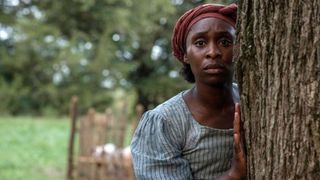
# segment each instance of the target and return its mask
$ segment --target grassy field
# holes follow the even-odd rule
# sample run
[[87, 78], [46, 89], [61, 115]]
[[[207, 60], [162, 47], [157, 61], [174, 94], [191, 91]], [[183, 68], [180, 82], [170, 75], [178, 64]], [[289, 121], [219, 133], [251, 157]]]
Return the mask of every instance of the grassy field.
[[46, 118], [46, 119], [27, 117], [0, 117], [0, 180], [61, 180], [65, 179], [67, 155], [67, 147], [69, 135], [69, 123], [68, 119], [60, 119]]

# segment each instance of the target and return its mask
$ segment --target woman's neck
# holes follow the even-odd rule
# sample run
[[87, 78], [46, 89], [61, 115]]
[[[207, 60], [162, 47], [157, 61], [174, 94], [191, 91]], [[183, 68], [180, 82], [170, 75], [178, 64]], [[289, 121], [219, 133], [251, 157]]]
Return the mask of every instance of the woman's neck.
[[233, 103], [232, 83], [228, 84], [227, 84], [219, 86], [205, 86], [197, 84], [196, 85], [191, 91], [192, 95], [193, 98], [204, 107], [208, 107], [212, 110], [216, 109], [217, 110], [222, 109], [231, 104], [233, 104]]

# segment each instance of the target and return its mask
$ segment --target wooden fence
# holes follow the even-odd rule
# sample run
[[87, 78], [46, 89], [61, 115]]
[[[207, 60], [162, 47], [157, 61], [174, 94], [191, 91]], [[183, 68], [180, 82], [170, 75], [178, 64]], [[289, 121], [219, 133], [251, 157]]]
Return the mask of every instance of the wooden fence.
[[[76, 124], [77, 99], [72, 98], [70, 115], [71, 117], [71, 130], [69, 142], [68, 161], [67, 179], [90, 180], [131, 180], [135, 179], [134, 177], [130, 151], [130, 147], [124, 147], [125, 135], [134, 131], [137, 121], [134, 121], [130, 124], [128, 124], [127, 117], [126, 106], [124, 106], [120, 116], [116, 118], [109, 108], [105, 113], [99, 113], [92, 109], [90, 109], [85, 117], [81, 118], [79, 125]], [[78, 154], [75, 156], [77, 161], [73, 162], [73, 154], [74, 148], [73, 146], [76, 132], [78, 135], [79, 145]], [[143, 111], [143, 107], [139, 106], [137, 108], [137, 116], [139, 119]], [[112, 142], [113, 144], [104, 145], [108, 142]]]

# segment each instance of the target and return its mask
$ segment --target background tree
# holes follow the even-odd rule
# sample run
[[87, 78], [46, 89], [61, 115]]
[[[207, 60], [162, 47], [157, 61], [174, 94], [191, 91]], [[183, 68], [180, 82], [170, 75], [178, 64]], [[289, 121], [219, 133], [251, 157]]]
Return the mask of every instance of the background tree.
[[[0, 74], [4, 77], [1, 83], [0, 99], [4, 100], [0, 111], [12, 114], [30, 113], [41, 114], [48, 109], [56, 110], [61, 114], [66, 113], [69, 97], [76, 95], [80, 96], [81, 107], [85, 110], [91, 106], [103, 110], [106, 106], [111, 105], [116, 94], [119, 90], [124, 91], [130, 97], [134, 92], [135, 84], [127, 80], [127, 74], [133, 71], [140, 62], [134, 59], [132, 54], [146, 48], [151, 49], [154, 39], [148, 39], [159, 25], [160, 17], [170, 17], [176, 10], [171, 2], [154, 1], [150, 7], [149, 1], [141, 0], [140, 4], [129, 0], [114, 1], [110, 0], [86, 1], [17, 1], [15, 5], [10, 1], [4, 1], [4, 6], [1, 6], [1, 31], [9, 36], [0, 38], [2, 51], [0, 65]], [[145, 55], [150, 60], [149, 50]], [[43, 92], [44, 96], [39, 96], [39, 91]], [[43, 74], [34, 73], [36, 69]], [[168, 76], [163, 73], [159, 76]], [[153, 89], [154, 85], [153, 86], [145, 89]], [[153, 12], [159, 12], [155, 16]], [[158, 96], [163, 96], [160, 92]], [[8, 34], [10, 29], [12, 33]], [[20, 36], [25, 38], [16, 38]], [[46, 79], [42, 81], [38, 79]]]
[[238, 42], [240, 46], [240, 59], [237, 66], [237, 75], [241, 92], [241, 109], [244, 126], [246, 143], [249, 179], [320, 179], [320, 173], [320, 87], [320, 0], [298, 1], [278, 0], [274, 1], [252, 0], [242, 0], [240, 4], [238, 28]]
[[[180, 91], [190, 86], [179, 75], [180, 65], [171, 54], [170, 40], [174, 24], [178, 17], [187, 10], [199, 4], [212, 1], [206, 0], [191, 0], [187, 1], [179, 0], [153, 0], [151, 4], [149, 0], [90, 0], [82, 1], [76, 0], [60, 1], [38, 0], [29, 1], [23, 0], [18, 1], [1, 0], [0, 5], [0, 99], [0, 113], [15, 114], [32, 114], [36, 115], [57, 114], [67, 114], [69, 101], [72, 95], [79, 95], [80, 105], [80, 112], [86, 112], [88, 108], [93, 107], [102, 112], [108, 106], [114, 106], [124, 101], [132, 103], [129, 105], [143, 104], [147, 110], [151, 108]], [[220, 4], [228, 1], [213, 1]]]

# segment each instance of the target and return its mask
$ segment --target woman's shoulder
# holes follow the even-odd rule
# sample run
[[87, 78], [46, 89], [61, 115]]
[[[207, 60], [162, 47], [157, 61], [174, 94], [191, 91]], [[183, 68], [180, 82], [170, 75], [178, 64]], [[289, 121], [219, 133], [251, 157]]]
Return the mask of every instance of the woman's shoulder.
[[187, 116], [189, 111], [183, 99], [183, 93], [186, 91], [182, 91], [184, 92], [181, 92], [164, 102], [159, 105], [152, 110], [151, 109], [151, 113], [157, 114], [163, 118], [168, 120], [173, 119], [175, 119]]
[[185, 114], [184, 109], [182, 104], [181, 106], [181, 101], [183, 101], [181, 92], [165, 102], [159, 105], [153, 109], [148, 111], [144, 113], [137, 127], [133, 138], [132, 143], [133, 148], [137, 148], [139, 143], [143, 142], [149, 142], [147, 143], [141, 143], [144, 144], [148, 144], [151, 139], [155, 142], [159, 141], [159, 139], [165, 139], [173, 145], [179, 150], [183, 145], [184, 139], [185, 138], [183, 135], [185, 130], [188, 125], [183, 118], [183, 114]]
[[233, 96], [234, 101], [239, 103], [240, 102], [240, 98], [238, 84], [234, 82], [233, 84], [232, 82], [232, 86]]
[[169, 130], [169, 129], [174, 130], [180, 129], [181, 130], [188, 126], [188, 120], [190, 116], [190, 113], [186, 107], [186, 106], [182, 97], [182, 92], [181, 92], [176, 95], [159, 105], [153, 109], [148, 111], [144, 113], [139, 123], [139, 125], [138, 129], [145, 129], [148, 127], [152, 127], [163, 128]]

